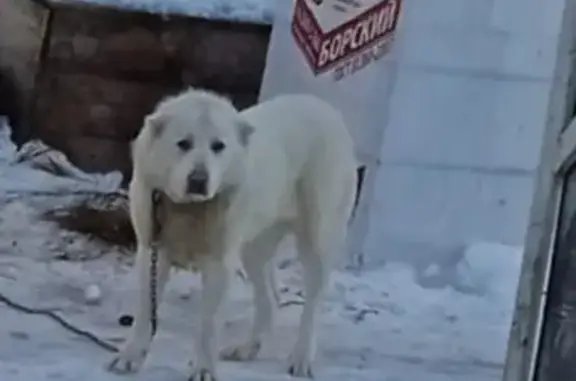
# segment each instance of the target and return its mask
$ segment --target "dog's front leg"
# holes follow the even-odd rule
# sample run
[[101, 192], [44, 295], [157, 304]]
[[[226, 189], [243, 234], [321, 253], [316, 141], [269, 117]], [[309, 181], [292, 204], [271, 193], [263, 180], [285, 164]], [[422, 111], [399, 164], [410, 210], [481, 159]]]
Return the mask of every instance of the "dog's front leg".
[[232, 277], [233, 267], [226, 259], [212, 259], [202, 263], [201, 271], [202, 273], [202, 285], [201, 318], [200, 331], [195, 340], [196, 352], [196, 362], [192, 361], [193, 371], [190, 381], [213, 381], [217, 380], [216, 369], [217, 353], [216, 349], [217, 341], [217, 336], [218, 312], [226, 297], [230, 282]]
[[[108, 366], [111, 371], [117, 373], [126, 373], [135, 372], [140, 368], [146, 357], [152, 337], [151, 320], [151, 281], [150, 276], [152, 247], [151, 247], [153, 230], [153, 209], [152, 192], [134, 175], [129, 190], [130, 217], [135, 232], [137, 244], [136, 261], [136, 268], [138, 280], [138, 297], [134, 323], [130, 329], [128, 338], [118, 354]], [[169, 265], [165, 253], [158, 249], [157, 256], [156, 298], [158, 306], [169, 272]]]

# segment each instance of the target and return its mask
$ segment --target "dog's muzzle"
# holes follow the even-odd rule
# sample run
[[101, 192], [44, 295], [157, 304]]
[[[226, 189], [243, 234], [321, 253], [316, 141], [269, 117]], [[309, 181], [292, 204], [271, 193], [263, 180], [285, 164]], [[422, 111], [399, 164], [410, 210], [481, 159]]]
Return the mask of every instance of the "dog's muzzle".
[[206, 196], [208, 192], [208, 179], [209, 179], [207, 171], [201, 169], [199, 170], [195, 170], [190, 173], [187, 179], [187, 193], [189, 194]]

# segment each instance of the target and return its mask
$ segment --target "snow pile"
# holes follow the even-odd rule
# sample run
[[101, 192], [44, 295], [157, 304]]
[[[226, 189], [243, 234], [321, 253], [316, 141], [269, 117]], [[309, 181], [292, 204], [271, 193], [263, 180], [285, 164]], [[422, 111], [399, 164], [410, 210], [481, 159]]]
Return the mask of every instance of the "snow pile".
[[467, 247], [463, 259], [459, 263], [457, 267], [457, 284], [462, 289], [472, 289], [484, 297], [493, 299], [496, 298], [501, 298], [503, 293], [507, 294], [509, 299], [514, 295], [519, 277], [510, 277], [510, 274], [516, 274], [521, 265], [522, 253], [522, 247], [514, 248], [504, 245], [492, 243], [478, 243]]
[[7, 194], [48, 192], [55, 193], [62, 192], [66, 193], [86, 191], [97, 192], [111, 192], [119, 190], [123, 175], [119, 172], [114, 172], [107, 174], [87, 174], [74, 167], [63, 154], [48, 147], [36, 139], [25, 144], [17, 154], [14, 144], [9, 140], [10, 132], [7, 127], [3, 127], [0, 119], [0, 176], [2, 180], [0, 184], [0, 192]]
[[271, 24], [273, 19], [275, 3], [276, 0], [75, 0], [73, 1], [116, 7], [134, 10], [141, 10], [158, 14], [178, 14], [202, 17], [212, 19], [252, 22], [256, 23]]
[[[450, 286], [438, 289], [424, 289], [416, 283], [413, 268], [400, 264], [391, 264], [354, 273], [341, 271], [335, 273], [332, 286], [324, 304], [319, 330], [320, 339], [319, 360], [316, 379], [320, 381], [445, 381], [449, 380], [500, 381], [520, 261], [520, 248], [481, 242], [470, 245], [456, 269], [459, 279], [485, 291], [480, 294], [465, 294]], [[0, 201], [3, 211], [0, 217], [0, 290], [9, 297], [29, 306], [52, 308], [75, 324], [96, 334], [107, 341], [118, 344], [127, 332], [116, 321], [121, 314], [131, 312], [136, 294], [134, 279], [130, 274], [132, 258], [115, 249], [75, 233], [61, 231], [56, 224], [39, 219], [40, 211], [68, 202], [65, 196], [25, 196], [32, 190], [59, 190], [97, 187], [113, 189], [113, 181], [58, 177], [30, 166], [30, 160], [16, 163], [14, 150], [3, 132], [0, 139]], [[102, 366], [111, 356], [91, 343], [62, 329], [46, 318], [19, 313], [0, 304], [0, 338], [0, 379], [4, 381], [54, 380], [69, 381], [85, 378], [95, 381], [111, 381], [119, 378], [104, 371]], [[177, 271], [168, 286], [160, 311], [160, 327], [148, 360], [137, 380], [184, 380], [198, 314], [199, 282], [197, 275]], [[278, 264], [278, 287], [283, 305], [280, 310], [273, 340], [265, 343], [260, 357], [253, 363], [244, 364], [221, 362], [221, 379], [228, 381], [286, 381], [285, 360], [295, 339], [302, 298], [300, 270], [293, 260], [288, 243]], [[225, 345], [243, 339], [249, 330], [252, 315], [250, 286], [237, 279], [223, 314], [225, 321], [221, 343]], [[85, 252], [91, 260], [79, 261], [63, 260], [62, 253]], [[21, 190], [23, 197], [7, 197]]]

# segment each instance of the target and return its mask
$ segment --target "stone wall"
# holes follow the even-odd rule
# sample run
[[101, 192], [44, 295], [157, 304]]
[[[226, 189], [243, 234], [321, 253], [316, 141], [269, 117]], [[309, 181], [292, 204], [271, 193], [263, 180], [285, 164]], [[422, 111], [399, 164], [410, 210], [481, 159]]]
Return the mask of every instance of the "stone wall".
[[87, 171], [106, 171], [118, 169], [127, 175], [130, 171], [128, 142], [138, 133], [144, 115], [148, 113], [160, 98], [190, 85], [209, 88], [229, 95], [240, 109], [253, 104], [257, 98], [266, 57], [270, 26], [215, 21], [179, 16], [166, 16], [58, 1], [50, 4], [51, 21], [43, 37], [46, 45], [34, 91], [32, 134], [67, 154], [71, 161]]

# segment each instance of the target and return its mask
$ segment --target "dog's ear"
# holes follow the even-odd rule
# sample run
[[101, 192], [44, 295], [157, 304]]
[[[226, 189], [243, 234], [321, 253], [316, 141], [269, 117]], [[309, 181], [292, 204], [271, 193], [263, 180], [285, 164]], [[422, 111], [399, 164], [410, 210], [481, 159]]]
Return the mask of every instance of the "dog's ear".
[[239, 120], [237, 125], [238, 127], [239, 140], [242, 146], [246, 147], [249, 144], [250, 138], [254, 131], [254, 127], [248, 122], [242, 119], [240, 120]]
[[159, 112], [157, 112], [150, 115], [146, 116], [145, 121], [145, 126], [150, 129], [152, 138], [158, 138], [163, 132], [165, 127], [166, 119], [165, 115]]

